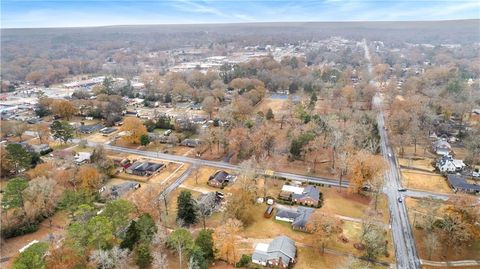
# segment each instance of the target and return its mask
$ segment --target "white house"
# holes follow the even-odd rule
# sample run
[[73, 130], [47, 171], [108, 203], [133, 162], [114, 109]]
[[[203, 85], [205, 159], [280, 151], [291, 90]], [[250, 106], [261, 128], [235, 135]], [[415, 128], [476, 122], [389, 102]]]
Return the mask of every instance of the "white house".
[[466, 166], [462, 160], [453, 159], [453, 157], [449, 155], [444, 155], [437, 161], [436, 166], [440, 171], [441, 172], [457, 172], [463, 170]]

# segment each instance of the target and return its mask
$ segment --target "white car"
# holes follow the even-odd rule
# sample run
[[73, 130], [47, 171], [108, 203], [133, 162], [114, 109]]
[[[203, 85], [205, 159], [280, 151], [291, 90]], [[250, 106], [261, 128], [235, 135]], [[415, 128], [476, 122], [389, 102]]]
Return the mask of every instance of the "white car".
[[472, 173], [472, 177], [476, 178], [480, 178], [480, 172], [473, 171]]

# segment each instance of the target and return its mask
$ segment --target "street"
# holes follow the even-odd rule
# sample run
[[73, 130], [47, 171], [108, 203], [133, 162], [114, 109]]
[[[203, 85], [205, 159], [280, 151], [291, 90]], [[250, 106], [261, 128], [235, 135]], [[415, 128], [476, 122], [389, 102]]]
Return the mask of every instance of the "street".
[[[379, 92], [377, 90], [377, 94], [373, 98], [374, 107], [378, 110], [377, 119], [378, 128], [380, 136], [380, 144], [381, 152], [384, 158], [388, 163], [388, 169], [385, 175], [385, 182], [384, 191], [388, 199], [389, 208], [391, 217], [391, 223], [393, 239], [396, 254], [397, 264], [397, 268], [421, 268], [420, 261], [417, 254], [415, 243], [406, 208], [403, 195], [397, 190], [401, 188], [400, 175], [396, 161], [394, 150], [390, 147], [385, 126], [382, 102]], [[373, 75], [372, 69], [371, 59], [366, 40], [363, 41], [365, 53], [365, 57], [368, 62], [368, 70], [370, 75]], [[370, 84], [375, 85], [374, 79], [371, 79]]]

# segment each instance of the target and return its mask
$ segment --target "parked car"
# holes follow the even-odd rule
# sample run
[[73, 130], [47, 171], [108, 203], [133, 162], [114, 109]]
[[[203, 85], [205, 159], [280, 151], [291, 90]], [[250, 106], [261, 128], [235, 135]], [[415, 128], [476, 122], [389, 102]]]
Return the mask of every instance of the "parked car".
[[266, 218], [270, 218], [272, 215], [274, 210], [273, 206], [270, 205], [266, 210], [264, 213], [264, 217]]

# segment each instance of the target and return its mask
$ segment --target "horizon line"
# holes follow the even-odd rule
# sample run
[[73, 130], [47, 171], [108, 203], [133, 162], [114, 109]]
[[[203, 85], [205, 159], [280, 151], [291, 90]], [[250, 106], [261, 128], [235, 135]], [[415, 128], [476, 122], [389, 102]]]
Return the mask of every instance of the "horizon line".
[[18, 30], [41, 29], [64, 29], [87, 28], [117, 27], [142, 26], [196, 26], [219, 25], [234, 25], [269, 24], [292, 23], [388, 23], [417, 22], [442, 22], [465, 21], [480, 21], [480, 18], [469, 18], [465, 19], [456, 19], [434, 20], [362, 20], [340, 21], [272, 21], [250, 22], [222, 22], [188, 23], [167, 23], [137, 24], [123, 24], [101, 25], [79, 26], [50, 27], [49, 26], [41, 27], [14, 27], [4, 28], [0, 26], [0, 30]]

